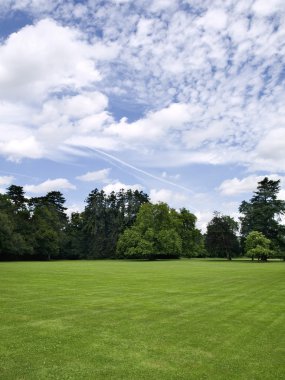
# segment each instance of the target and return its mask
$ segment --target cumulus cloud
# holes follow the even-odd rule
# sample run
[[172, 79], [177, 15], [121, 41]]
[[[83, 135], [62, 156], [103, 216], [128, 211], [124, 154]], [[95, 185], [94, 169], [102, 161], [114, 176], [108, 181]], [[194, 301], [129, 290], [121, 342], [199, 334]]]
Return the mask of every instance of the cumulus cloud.
[[268, 1], [264, 0], [256, 0], [253, 4], [252, 9], [257, 15], [262, 16], [269, 16], [276, 12], [278, 12], [282, 6], [284, 4], [282, 0], [271, 0], [270, 3]]
[[195, 212], [195, 216], [197, 217], [197, 227], [203, 232], [201, 233], [206, 233], [207, 227], [207, 226], [209, 222], [213, 217], [213, 212], [207, 211], [201, 211], [199, 212]]
[[61, 25], [50, 19], [44, 19], [33, 25], [29, 25], [10, 35], [0, 46], [1, 61], [0, 66], [0, 130], [6, 132], [1, 134], [0, 141], [0, 153], [9, 159], [17, 161], [25, 157], [36, 159], [41, 158], [56, 158], [64, 148], [66, 140], [75, 136], [89, 134], [95, 130], [99, 131], [110, 118], [106, 110], [108, 103], [108, 98], [94, 87], [102, 77], [96, 67], [98, 51], [102, 53], [106, 60], [112, 56], [107, 54], [108, 46], [96, 42], [90, 43], [84, 33], [75, 28]]
[[105, 193], [109, 194], [114, 191], [114, 192], [118, 192], [123, 189], [126, 190], [130, 189], [133, 190], [139, 190], [139, 191], [143, 190], [143, 186], [139, 184], [132, 184], [134, 185], [125, 184], [119, 181], [115, 181], [115, 182], [109, 184], [103, 187], [103, 189], [105, 192]]
[[[235, 195], [239, 194], [252, 192], [256, 190], [258, 182], [262, 181], [263, 180], [265, 176], [256, 176], [252, 175], [241, 179], [236, 178], [230, 179], [228, 179], [222, 182], [218, 189], [223, 195]], [[267, 175], [267, 177], [271, 180], [276, 180], [284, 178], [276, 174]]]
[[167, 203], [172, 207], [177, 208], [185, 206], [185, 204], [188, 200], [188, 196], [180, 192], [175, 192], [168, 189], [151, 189], [150, 192], [150, 198], [153, 203], [163, 202]]
[[46, 193], [52, 191], [68, 190], [72, 190], [76, 189], [75, 185], [74, 185], [64, 178], [58, 178], [51, 180], [49, 179], [37, 185], [26, 185], [24, 186], [24, 190], [29, 193], [37, 194], [41, 194]]
[[72, 213], [79, 213], [83, 211], [85, 206], [83, 203], [71, 203], [73, 204], [68, 204], [66, 205], [67, 209], [66, 212], [69, 217], [70, 217]]
[[74, 29], [60, 26], [51, 19], [40, 20], [36, 25], [30, 25], [25, 27], [19, 31], [10, 35], [6, 41], [0, 47], [1, 62], [0, 65], [0, 97], [6, 99], [26, 101], [27, 97], [33, 102], [41, 100], [47, 97], [50, 92], [59, 90], [65, 88], [77, 89], [96, 81], [100, 80], [100, 75], [94, 64], [93, 56], [92, 50], [86, 41], [84, 35], [80, 32]]
[[78, 176], [75, 178], [85, 182], [109, 182], [110, 180], [109, 178], [110, 168], [106, 168], [108, 169], [103, 169], [96, 171], [91, 172], [87, 172], [86, 174], [79, 176]]
[[26, 157], [36, 159], [42, 158], [44, 155], [44, 149], [40, 143], [39, 143], [34, 136], [30, 136], [20, 139], [12, 139], [7, 142], [0, 142], [0, 152], [8, 157], [9, 160], [17, 161], [23, 157]]
[[[82, 154], [82, 149], [97, 148], [126, 155], [135, 165], [164, 168], [190, 164], [239, 164], [253, 171], [258, 169], [284, 172], [284, 130], [285, 124], [284, 95], [284, 28], [285, 6], [283, 0], [263, 0], [230, 2], [193, 0], [189, 1], [145, 0], [135, 3], [124, 0], [89, 2], [75, 5], [73, 1], [53, 0], [49, 2], [29, 0], [12, 0], [0, 9], [2, 13], [21, 9], [38, 21], [17, 31], [0, 42], [0, 115], [1, 122], [0, 153], [11, 160], [49, 158], [56, 159], [65, 154]], [[137, 110], [138, 105], [147, 111], [143, 114], [139, 112], [129, 121], [127, 114], [119, 120], [115, 116], [117, 99], [128, 105], [128, 109]]]

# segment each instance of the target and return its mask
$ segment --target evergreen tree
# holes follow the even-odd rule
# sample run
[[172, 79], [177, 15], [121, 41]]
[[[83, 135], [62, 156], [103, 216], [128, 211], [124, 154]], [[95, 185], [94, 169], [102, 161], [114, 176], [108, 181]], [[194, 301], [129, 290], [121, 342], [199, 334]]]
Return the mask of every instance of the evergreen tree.
[[116, 193], [114, 192], [108, 195], [102, 190], [94, 189], [89, 195], [86, 201], [86, 206], [83, 215], [83, 231], [86, 243], [86, 256], [89, 258], [109, 258], [114, 257], [117, 243], [119, 235], [124, 231], [127, 226], [131, 226], [134, 222], [138, 211], [141, 204], [148, 202], [148, 196], [142, 192], [129, 190], [125, 191], [123, 189]]
[[86, 257], [86, 247], [83, 230], [83, 217], [82, 213], [75, 212], [72, 213], [68, 222], [63, 240], [61, 257], [65, 259], [80, 259]]
[[89, 195], [86, 201], [87, 204], [84, 211], [83, 216], [83, 231], [86, 244], [86, 258], [102, 258], [106, 257], [105, 253], [106, 235], [106, 215], [105, 194], [103, 190], [99, 191], [98, 189], [94, 189]]
[[13, 226], [12, 230], [13, 232], [11, 238], [11, 245], [13, 245], [13, 255], [11, 251], [11, 254], [15, 260], [19, 258], [24, 259], [30, 258], [33, 253], [33, 245], [31, 233], [30, 218], [30, 211], [28, 205], [28, 200], [26, 199], [23, 187], [14, 185], [8, 186], [6, 197], [10, 204], [9, 210], [6, 208], [7, 215], [10, 220], [10, 225]]
[[285, 201], [278, 199], [278, 194], [280, 190], [280, 180], [269, 180], [266, 176], [262, 181], [258, 182], [257, 190], [252, 197], [249, 202], [243, 201], [239, 207], [239, 211], [242, 215], [240, 219], [241, 221], [241, 233], [243, 246], [246, 236], [252, 231], [257, 231], [262, 233], [266, 237], [271, 240], [273, 245], [276, 250], [284, 250], [285, 246], [284, 245], [285, 227], [281, 223], [281, 218], [285, 213]]
[[63, 254], [62, 252], [64, 243], [67, 224], [67, 217], [65, 213], [66, 208], [64, 207], [65, 199], [60, 191], [54, 191], [46, 194], [47, 196], [31, 198], [29, 202], [31, 213], [32, 214], [31, 221], [32, 234], [34, 251], [35, 258], [40, 259], [60, 258]]

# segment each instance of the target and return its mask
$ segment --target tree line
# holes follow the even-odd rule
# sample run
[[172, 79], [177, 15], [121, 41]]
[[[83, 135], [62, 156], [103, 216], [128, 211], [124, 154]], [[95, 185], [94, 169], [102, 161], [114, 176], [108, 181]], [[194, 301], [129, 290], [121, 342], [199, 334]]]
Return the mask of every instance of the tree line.
[[185, 208], [178, 210], [169, 207], [166, 203], [152, 204], [147, 194], [137, 190], [122, 190], [108, 194], [102, 190], [94, 189], [87, 197], [84, 211], [72, 213], [70, 217], [67, 216], [64, 197], [60, 191], [52, 191], [41, 197], [27, 198], [21, 186], [11, 185], [5, 194], [0, 194], [0, 260], [24, 260], [129, 258], [150, 260], [185, 257], [221, 257], [230, 259], [243, 254], [265, 261], [269, 256], [284, 257], [285, 243], [285, 230], [280, 218], [285, 212], [285, 202], [277, 198], [280, 188], [280, 180], [274, 181], [265, 177], [259, 184], [250, 201], [242, 201], [239, 210], [241, 214], [240, 224], [229, 216], [215, 212], [212, 219], [208, 224], [206, 233], [203, 235], [196, 225], [197, 220], [195, 215]]

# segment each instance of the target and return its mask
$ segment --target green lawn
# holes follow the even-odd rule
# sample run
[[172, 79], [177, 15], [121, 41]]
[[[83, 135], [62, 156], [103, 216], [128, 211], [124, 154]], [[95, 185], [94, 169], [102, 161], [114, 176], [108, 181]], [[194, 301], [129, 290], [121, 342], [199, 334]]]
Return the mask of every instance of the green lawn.
[[265, 263], [234, 261], [179, 260], [181, 261], [135, 262], [126, 261], [30, 262], [0, 263], [0, 379], [7, 379], [96, 379], [152, 380], [175, 379], [251, 379], [285, 379], [285, 262]]

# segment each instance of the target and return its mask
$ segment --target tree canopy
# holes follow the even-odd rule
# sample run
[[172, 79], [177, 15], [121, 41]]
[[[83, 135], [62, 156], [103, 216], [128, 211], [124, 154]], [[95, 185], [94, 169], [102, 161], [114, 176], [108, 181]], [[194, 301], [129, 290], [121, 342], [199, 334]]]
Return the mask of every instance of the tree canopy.
[[239, 245], [239, 241], [237, 236], [238, 228], [238, 224], [232, 217], [215, 212], [212, 220], [208, 223], [205, 238], [205, 246], [208, 252], [211, 257], [222, 257], [226, 258], [230, 260], [235, 256], [239, 255], [240, 251]]
[[252, 261], [255, 257], [262, 261], [267, 261], [268, 257], [273, 254], [273, 252], [270, 248], [271, 241], [267, 238], [260, 232], [256, 231], [251, 231], [247, 236], [245, 240], [245, 249], [246, 255], [252, 258]]
[[196, 255], [198, 251], [202, 247], [200, 231], [195, 228], [196, 217], [187, 210], [183, 209], [178, 212], [170, 207], [165, 203], [153, 204], [149, 203], [141, 206], [134, 224], [131, 228], [126, 229], [119, 239], [117, 247], [117, 253], [118, 257], [122, 257], [138, 259], [148, 259], [152, 260], [157, 259], [174, 258], [178, 258], [183, 255], [190, 257]]
[[285, 248], [284, 241], [285, 227], [281, 222], [281, 218], [285, 213], [285, 201], [278, 199], [278, 194], [280, 191], [280, 180], [271, 180], [266, 177], [258, 183], [257, 188], [249, 202], [243, 201], [239, 207], [239, 211], [242, 215], [240, 219], [241, 223], [241, 234], [243, 247], [246, 238], [249, 233], [253, 231], [257, 231], [262, 233], [266, 237], [272, 241], [272, 244], [275, 250], [283, 251]]
[[[91, 191], [87, 197], [84, 211], [67, 215], [66, 201], [61, 191], [51, 191], [40, 197], [26, 197], [23, 187], [15, 185], [9, 186], [6, 194], [0, 194], [0, 260], [14, 260], [87, 259], [124, 258], [151, 259], [210, 256], [230, 259], [240, 254], [240, 245], [246, 255], [264, 260], [272, 255], [285, 258], [285, 227], [282, 221], [285, 211], [285, 201], [278, 198], [280, 190], [280, 180], [271, 180], [266, 177], [258, 183], [257, 189], [249, 201], [243, 201], [239, 208], [241, 215], [239, 236], [239, 224], [230, 216], [215, 212], [204, 236], [196, 226], [197, 219], [195, 215], [185, 208], [175, 210], [165, 203], [152, 204], [147, 194], [141, 191], [128, 189], [108, 194], [97, 188]], [[259, 240], [258, 244], [251, 246], [252, 242]]]

